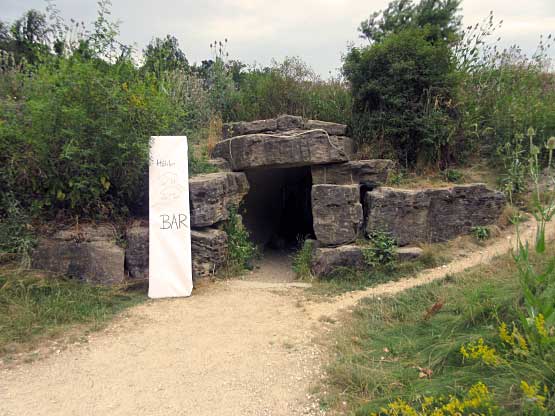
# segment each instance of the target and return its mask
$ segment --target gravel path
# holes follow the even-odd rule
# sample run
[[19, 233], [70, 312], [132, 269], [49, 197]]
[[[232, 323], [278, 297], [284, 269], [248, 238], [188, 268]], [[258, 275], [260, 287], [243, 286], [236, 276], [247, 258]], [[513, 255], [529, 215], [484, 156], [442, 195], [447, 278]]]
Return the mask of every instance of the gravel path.
[[[0, 371], [0, 416], [49, 415], [192, 415], [199, 416], [228, 415], [319, 415], [318, 405], [309, 394], [310, 385], [320, 377], [321, 345], [314, 340], [332, 325], [321, 316], [332, 316], [352, 307], [363, 297], [393, 294], [405, 289], [432, 281], [488, 260], [513, 248], [514, 239], [504, 235], [490, 245], [446, 266], [424, 272], [412, 278], [341, 296], [330, 302], [307, 302], [300, 284], [292, 283], [284, 268], [273, 260], [246, 279], [215, 283], [196, 289], [192, 298], [151, 301], [133, 308], [114, 321], [106, 330], [89, 336], [88, 343], [71, 346], [40, 361]], [[533, 236], [532, 224], [523, 225], [523, 234], [527, 239]], [[552, 238], [555, 230], [550, 225], [548, 233]]]

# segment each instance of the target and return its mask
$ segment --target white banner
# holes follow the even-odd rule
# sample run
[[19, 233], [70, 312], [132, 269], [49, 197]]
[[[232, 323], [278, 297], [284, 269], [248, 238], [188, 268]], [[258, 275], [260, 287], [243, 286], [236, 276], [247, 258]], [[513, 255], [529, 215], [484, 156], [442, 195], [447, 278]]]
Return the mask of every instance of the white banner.
[[190, 218], [188, 174], [188, 163], [187, 138], [183, 136], [157, 136], [151, 138], [149, 173], [149, 289], [148, 294], [150, 298], [190, 296], [193, 288], [192, 273]]

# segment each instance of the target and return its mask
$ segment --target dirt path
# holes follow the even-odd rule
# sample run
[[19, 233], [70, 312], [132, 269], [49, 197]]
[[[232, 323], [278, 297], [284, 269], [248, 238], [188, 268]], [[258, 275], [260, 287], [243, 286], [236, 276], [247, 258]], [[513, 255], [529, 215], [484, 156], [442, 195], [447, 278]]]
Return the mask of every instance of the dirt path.
[[[88, 344], [70, 347], [43, 360], [2, 371], [0, 375], [0, 416], [47, 415], [251, 415], [302, 415], [319, 414], [318, 405], [308, 393], [311, 382], [318, 379], [321, 360], [320, 346], [314, 340], [329, 323], [322, 323], [321, 316], [331, 316], [351, 307], [364, 297], [397, 293], [401, 290], [434, 280], [486, 261], [510, 249], [515, 242], [505, 236], [498, 239], [490, 246], [441, 268], [430, 270], [413, 278], [342, 296], [331, 302], [305, 302], [301, 286], [291, 281], [286, 268], [271, 261], [246, 279], [215, 283], [198, 289], [191, 298], [151, 301], [130, 310], [103, 332], [90, 335]], [[526, 238], [533, 237], [532, 223], [523, 227]], [[555, 227], [549, 226], [549, 237], [555, 236]]]

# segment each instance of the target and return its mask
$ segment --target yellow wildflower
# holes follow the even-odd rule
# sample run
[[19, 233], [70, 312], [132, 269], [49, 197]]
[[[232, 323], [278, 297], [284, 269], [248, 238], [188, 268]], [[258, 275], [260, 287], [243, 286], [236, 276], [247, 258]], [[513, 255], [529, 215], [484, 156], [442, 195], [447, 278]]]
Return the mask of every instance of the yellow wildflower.
[[465, 359], [481, 360], [485, 364], [489, 366], [496, 366], [502, 363], [502, 359], [498, 356], [495, 349], [486, 345], [485, 344], [483, 338], [479, 338], [476, 342], [472, 342], [465, 345], [461, 346], [460, 351]]
[[[539, 387], [537, 383], [532, 384], [534, 385], [529, 385], [526, 381], [522, 380], [520, 386], [524, 394], [528, 401], [530, 401], [538, 407], [543, 410], [545, 409], [546, 396], [539, 394]], [[545, 387], [544, 390], [545, 392]]]
[[535, 326], [540, 336], [544, 337], [542, 338], [547, 338], [548, 336], [547, 329], [546, 331], [545, 324], [545, 320], [544, 316], [541, 313], [536, 316], [535, 321]]
[[499, 330], [499, 335], [502, 341], [512, 346], [514, 346], [514, 337], [509, 334], [507, 328], [507, 326], [505, 322], [504, 322], [500, 325]]
[[525, 338], [515, 329], [516, 330], [513, 330], [514, 337], [516, 338], [519, 346], [522, 351], [527, 352], [529, 351], [529, 347], [528, 346]]

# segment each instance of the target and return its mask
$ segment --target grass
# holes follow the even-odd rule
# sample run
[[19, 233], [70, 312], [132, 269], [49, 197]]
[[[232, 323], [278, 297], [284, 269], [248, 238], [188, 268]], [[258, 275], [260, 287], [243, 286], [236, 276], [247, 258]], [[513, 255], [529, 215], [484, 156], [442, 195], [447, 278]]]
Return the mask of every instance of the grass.
[[86, 325], [87, 330], [100, 329], [105, 322], [124, 309], [145, 300], [145, 294], [141, 291], [96, 286], [59, 277], [46, 276], [7, 267], [3, 267], [0, 271], [0, 358], [16, 351], [28, 349], [40, 340], [59, 336], [77, 325]]
[[300, 248], [295, 254], [293, 258], [292, 267], [298, 279], [308, 281], [314, 280], [311, 268], [312, 254], [314, 245], [314, 241], [308, 239], [303, 241]]
[[434, 283], [409, 290], [394, 297], [366, 299], [355, 311], [352, 318], [337, 335], [335, 354], [327, 370], [325, 389], [329, 392], [322, 396], [322, 406], [348, 414], [367, 415], [399, 397], [409, 402], [425, 396], [461, 394], [477, 381], [483, 381], [493, 393], [496, 401], [502, 408], [502, 414], [522, 414], [522, 394], [519, 387], [521, 380], [542, 382], [553, 387], [555, 380], [555, 367], [548, 362], [532, 357], [525, 360], [513, 360], [510, 365], [492, 368], [479, 363], [463, 363], [459, 348], [464, 344], [482, 337], [487, 344], [503, 349], [496, 332], [501, 321], [510, 322], [517, 320], [516, 311], [519, 306], [519, 287], [516, 268], [511, 257], [507, 255], [496, 259], [490, 264], [476, 267]]

